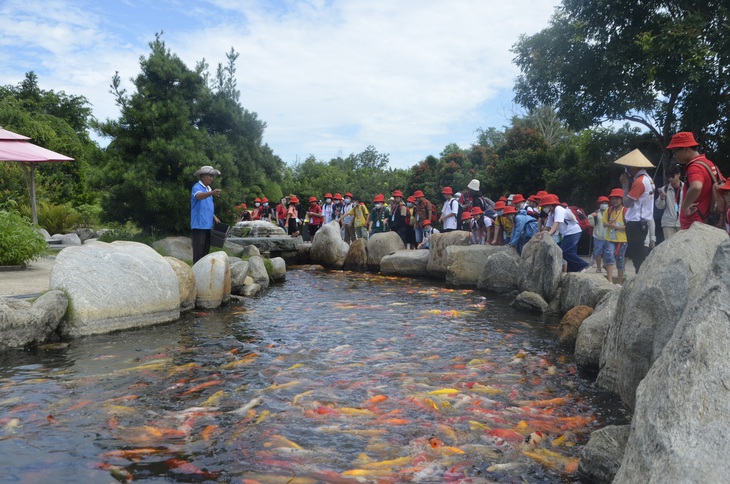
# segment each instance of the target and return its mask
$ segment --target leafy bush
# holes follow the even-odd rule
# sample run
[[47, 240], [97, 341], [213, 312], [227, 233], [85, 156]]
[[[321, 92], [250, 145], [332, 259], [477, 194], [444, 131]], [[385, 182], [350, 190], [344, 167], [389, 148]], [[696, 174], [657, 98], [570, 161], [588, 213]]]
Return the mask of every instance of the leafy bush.
[[78, 215], [77, 226], [93, 228], [98, 226], [100, 223], [100, 218], [102, 213], [102, 209], [100, 205], [84, 204], [75, 208], [75, 210]]
[[47, 230], [51, 235], [68, 233], [73, 229], [81, 217], [69, 204], [56, 205], [43, 201], [37, 205], [37, 215], [39, 225]]
[[0, 211], [0, 265], [18, 265], [26, 263], [39, 258], [46, 250], [47, 244], [44, 238], [27, 218], [22, 217], [16, 210], [2, 208]]
[[131, 241], [143, 243], [149, 245], [157, 239], [153, 236], [144, 233], [129, 223], [125, 225], [113, 228], [105, 232], [99, 237], [99, 241], [108, 243], [119, 240], [124, 241]]

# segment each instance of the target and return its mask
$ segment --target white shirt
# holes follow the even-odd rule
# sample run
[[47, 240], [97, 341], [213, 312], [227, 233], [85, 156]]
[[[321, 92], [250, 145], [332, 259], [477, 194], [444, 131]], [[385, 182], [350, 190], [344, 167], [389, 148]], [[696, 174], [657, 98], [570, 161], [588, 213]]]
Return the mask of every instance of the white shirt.
[[571, 210], [565, 208], [560, 205], [556, 205], [554, 209], [550, 214], [546, 223], [547, 226], [551, 227], [555, 223], [559, 224], [558, 227], [558, 232], [564, 236], [582, 233], [582, 230], [575, 219], [575, 218]]
[[653, 209], [654, 205], [653, 201], [654, 185], [653, 181], [644, 168], [636, 174], [627, 197], [635, 201], [632, 207], [628, 207], [625, 216], [625, 220], [634, 222], [641, 221], [647, 221], [653, 218]]
[[445, 230], [450, 229], [457, 229], [457, 222], [456, 217], [458, 214], [458, 210], [459, 206], [458, 201], [453, 198], [445, 201], [442, 209], [442, 213], [445, 217], [451, 214], [455, 215], [444, 219], [443, 223], [443, 227]]

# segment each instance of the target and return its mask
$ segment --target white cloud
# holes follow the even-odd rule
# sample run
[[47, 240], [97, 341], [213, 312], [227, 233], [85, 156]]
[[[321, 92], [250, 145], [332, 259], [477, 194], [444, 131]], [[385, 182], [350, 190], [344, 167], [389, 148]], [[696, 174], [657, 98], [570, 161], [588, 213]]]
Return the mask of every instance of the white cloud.
[[[203, 57], [215, 68], [232, 46], [240, 53], [237, 75], [243, 105], [269, 124], [264, 138], [287, 163], [314, 153], [320, 159], [361, 151], [372, 144], [381, 152], [390, 153], [393, 164], [408, 166], [431, 154], [438, 154], [448, 142], [467, 143], [474, 139], [473, 129], [495, 125], [486, 118], [502, 118], [502, 113], [484, 113], [484, 105], [508, 105], [516, 72], [509, 50], [520, 33], [532, 33], [546, 26], [555, 0], [517, 0], [503, 4], [476, 0], [422, 1], [348, 0], [268, 3], [253, 1], [215, 0], [206, 3], [182, 1], [159, 4], [193, 20], [164, 28], [167, 45], [191, 67]], [[48, 69], [53, 80], [41, 78], [42, 86], [85, 95], [93, 102], [97, 117], [115, 116], [116, 108], [108, 91], [109, 79], [116, 69], [125, 80], [139, 73], [138, 57], [148, 53], [147, 43], [155, 32], [137, 32], [138, 38], [124, 39], [109, 31], [101, 12], [84, 17], [72, 3], [54, 2], [52, 8], [40, 8], [21, 16], [23, 5], [12, 1], [0, 10], [6, 20], [0, 20], [0, 44], [4, 49], [23, 43], [33, 47], [34, 61]], [[21, 69], [0, 75], [0, 83], [19, 82], [27, 64]], [[13, 26], [14, 18], [22, 17], [24, 24]]]

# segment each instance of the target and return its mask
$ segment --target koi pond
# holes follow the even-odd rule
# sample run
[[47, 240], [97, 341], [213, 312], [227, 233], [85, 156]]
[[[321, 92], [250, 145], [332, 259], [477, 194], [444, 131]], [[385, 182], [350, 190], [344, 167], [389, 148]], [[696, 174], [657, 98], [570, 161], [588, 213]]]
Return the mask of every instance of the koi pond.
[[540, 318], [512, 310], [504, 299], [469, 290], [451, 290], [431, 281], [353, 273], [289, 270], [286, 283], [271, 288], [263, 296], [208, 313], [194, 312], [174, 323], [132, 331], [82, 338], [25, 351], [3, 352], [0, 363], [0, 481], [27, 483], [64, 482], [238, 482], [250, 483], [467, 482], [577, 482], [578, 457], [591, 432], [606, 425], [627, 423], [628, 417], [619, 401], [599, 392], [578, 375], [570, 351], [560, 346]]

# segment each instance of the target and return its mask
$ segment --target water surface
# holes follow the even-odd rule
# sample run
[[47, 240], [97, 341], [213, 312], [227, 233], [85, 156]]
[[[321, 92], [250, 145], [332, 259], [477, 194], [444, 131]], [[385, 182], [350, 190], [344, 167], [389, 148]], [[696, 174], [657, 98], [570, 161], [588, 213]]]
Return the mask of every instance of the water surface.
[[505, 301], [469, 290], [451, 290], [430, 281], [351, 273], [296, 270], [287, 273], [287, 282], [254, 299], [213, 312], [195, 312], [174, 323], [133, 331], [83, 338], [27, 351], [9, 351], [0, 356], [0, 481], [7, 482], [276, 482], [570, 482], [576, 479], [577, 458], [591, 431], [612, 423], [624, 423], [627, 416], [616, 401], [597, 391], [577, 375], [571, 353], [557, 344], [552, 333], [538, 318], [511, 310]]

